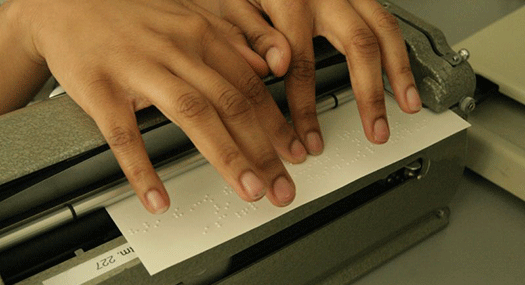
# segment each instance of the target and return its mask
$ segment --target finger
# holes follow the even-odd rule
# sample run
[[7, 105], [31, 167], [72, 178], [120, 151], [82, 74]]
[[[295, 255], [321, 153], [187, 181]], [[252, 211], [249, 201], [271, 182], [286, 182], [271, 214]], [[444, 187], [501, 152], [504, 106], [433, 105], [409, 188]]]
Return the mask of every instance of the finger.
[[154, 66], [149, 68], [149, 72], [143, 75], [142, 80], [135, 83], [135, 87], [138, 92], [147, 96], [154, 105], [167, 117], [181, 128], [192, 141], [197, 148], [217, 170], [226, 181], [238, 194], [241, 198], [247, 201], [252, 201], [264, 196], [264, 184], [255, 174], [250, 163], [228, 133], [209, 101], [198, 91], [163, 67]]
[[[390, 134], [387, 120], [381, 70], [381, 59], [379, 43], [374, 34], [351, 6], [344, 0], [333, 1], [328, 5], [317, 5], [318, 11], [317, 21], [319, 32], [326, 36], [347, 59], [353, 91], [356, 99], [364, 131], [368, 140], [374, 143], [385, 143], [388, 139]], [[319, 4], [323, 1], [316, 1]]]
[[271, 27], [269, 23], [265, 20], [258, 9], [244, 0], [228, 0], [221, 3], [221, 12], [226, 20], [239, 27], [246, 36], [250, 44], [260, 56], [264, 57], [270, 68], [275, 76], [280, 77], [286, 75], [291, 58], [291, 51], [287, 40], [282, 33]]
[[[207, 94], [210, 101], [214, 106], [227, 129], [235, 141], [251, 163], [255, 166], [256, 172], [268, 187], [267, 196], [274, 205], [281, 206], [285, 206], [291, 203], [295, 196], [295, 187], [291, 177], [285, 168], [275, 150], [273, 145], [257, 117], [254, 109], [246, 97], [226, 80], [213, 71], [208, 76], [216, 79], [208, 80], [209, 84], [200, 84], [197, 88], [202, 94]], [[252, 82], [261, 80], [254, 75], [250, 75], [245, 74], [242, 78], [248, 78]], [[210, 50], [210, 58], [215, 58], [214, 53]], [[227, 51], [224, 57], [216, 57], [219, 58], [228, 58], [229, 55]], [[231, 70], [238, 69], [241, 65], [234, 66]], [[266, 114], [270, 117], [281, 113], [274, 114]], [[200, 74], [206, 74], [205, 68]], [[266, 90], [263, 85], [260, 90]], [[249, 69], [244, 68], [248, 73]], [[236, 79], [241, 81], [245, 79]], [[193, 82], [192, 85], [197, 83]]]
[[283, 158], [292, 163], [299, 163], [305, 161], [307, 153], [304, 146], [290, 124], [286, 120], [279, 109], [265, 85], [250, 69], [247, 65], [242, 63], [242, 58], [228, 47], [227, 44], [218, 42], [209, 48], [209, 54], [206, 58], [206, 63], [218, 72], [248, 99], [248, 102], [254, 110], [259, 122], [268, 136], [272, 145]]
[[[231, 75], [239, 71], [243, 73], [241, 79], [235, 78], [236, 82], [241, 82], [247, 79], [246, 86], [253, 86], [253, 81], [262, 84], [245, 63], [220, 36], [216, 35], [203, 40], [206, 50], [203, 54], [204, 63], [200, 64], [195, 60], [186, 63], [178, 60], [176, 65], [171, 67], [174, 74], [179, 76], [208, 98], [215, 108], [231, 136], [249, 160], [255, 167], [256, 173], [268, 187], [268, 197], [273, 204], [280, 206], [288, 205], [295, 198], [295, 187], [291, 178], [276, 152], [265, 130], [261, 125], [253, 107], [248, 99], [224, 77], [235, 77]], [[268, 114], [266, 119], [282, 115], [278, 111]], [[258, 85], [259, 93], [266, 90], [263, 85]], [[220, 70], [221, 73], [209, 68], [207, 64]], [[266, 100], [271, 100], [270, 94], [266, 93]], [[252, 93], [258, 93], [251, 90], [247, 90]], [[294, 132], [289, 135], [293, 137]]]
[[149, 159], [140, 133], [138, 129], [135, 116], [132, 107], [113, 97], [112, 90], [104, 90], [98, 89], [96, 94], [98, 100], [95, 105], [89, 108], [90, 114], [97, 124], [109, 145], [130, 184], [135, 191], [139, 199], [147, 210], [155, 214], [159, 214], [165, 212], [169, 207], [170, 203], [168, 195], [161, 181], [155, 171]]
[[[171, 120], [178, 124], [185, 132], [199, 150], [210, 162], [239, 195], [243, 199], [247, 201], [254, 201], [264, 196], [267, 190], [276, 191], [276, 181], [285, 180], [288, 185], [287, 189], [280, 189], [287, 192], [284, 199], [271, 201], [281, 207], [288, 204], [294, 199], [295, 188], [284, 168], [280, 168], [282, 164], [269, 143], [261, 146], [260, 142], [255, 142], [254, 135], [250, 135], [254, 128], [254, 118], [250, 121], [253, 125], [248, 127], [235, 121], [235, 106], [243, 106], [237, 98], [228, 100], [229, 96], [235, 96], [235, 91], [231, 91], [232, 86], [222, 80], [218, 74], [203, 64], [190, 63], [178, 57], [177, 66], [184, 70], [190, 81], [176, 77], [172, 72], [166, 69], [160, 70], [156, 69], [148, 73], [139, 89], [148, 94], [152, 103], [156, 106]], [[217, 112], [214, 106], [219, 102], [232, 103], [234, 107], [230, 110]], [[219, 116], [219, 112], [231, 112], [232, 120], [227, 128], [223, 122], [223, 118]], [[210, 92], [216, 94], [224, 94], [214, 102], [204, 96], [204, 92]], [[264, 142], [264, 133], [258, 132], [257, 136], [259, 140]], [[245, 145], [248, 144], [254, 148], [260, 148], [257, 153]], [[193, 78], [190, 74], [198, 74], [199, 78]], [[243, 121], [242, 114], [238, 114], [238, 119]], [[200, 86], [198, 89], [191, 86]], [[243, 132], [249, 134], [239, 134]]]
[[353, 0], [352, 5], [365, 21], [377, 37], [381, 50], [381, 59], [398, 103], [402, 110], [408, 113], [417, 113], [421, 108], [421, 103], [412, 72], [410, 66], [405, 44], [399, 25], [396, 18], [382, 7], [378, 2], [366, 0]]
[[219, 32], [225, 36], [230, 44], [239, 52], [248, 63], [252, 69], [256, 72], [259, 77], [264, 77], [270, 72], [267, 64], [262, 57], [251, 49], [241, 29], [231, 23], [220, 18], [203, 8], [190, 1], [186, 2], [184, 2], [186, 6], [199, 13], [211, 23], [217, 30]]
[[[209, 51], [206, 57], [206, 63], [221, 74], [239, 90], [249, 101], [254, 108], [255, 112], [269, 137], [274, 147], [283, 158], [293, 163], [303, 162], [306, 158], [306, 151], [292, 127], [288, 123], [278, 108], [263, 82], [255, 76], [253, 72], [244, 64], [242, 64], [242, 58], [236, 53], [232, 51], [228, 45], [217, 40], [213, 45], [209, 45]], [[242, 1], [249, 11], [256, 9], [252, 6]], [[255, 15], [262, 18], [256, 10]], [[281, 34], [281, 36], [286, 44], [288, 44]], [[236, 65], [238, 68], [231, 68]], [[263, 20], [264, 24], [269, 25]]]
[[309, 7], [300, 1], [281, 1], [267, 7], [266, 12], [271, 19], [276, 29], [283, 33], [290, 45], [292, 53], [291, 61], [288, 73], [285, 79], [285, 83], [289, 107], [296, 131], [310, 154], [315, 155], [322, 153], [324, 145], [322, 138], [319, 124], [317, 118], [315, 96], [315, 62], [312, 39], [313, 33], [313, 19]]

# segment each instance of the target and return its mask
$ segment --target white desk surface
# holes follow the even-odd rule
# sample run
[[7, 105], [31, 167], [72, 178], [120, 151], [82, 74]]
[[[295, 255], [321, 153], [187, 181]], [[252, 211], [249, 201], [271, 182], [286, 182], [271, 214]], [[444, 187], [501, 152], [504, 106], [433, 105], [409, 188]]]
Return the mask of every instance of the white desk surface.
[[[488, 284], [525, 284], [525, 202], [517, 198], [481, 177], [467, 170], [456, 195], [451, 204], [451, 213], [450, 226], [357, 281], [355, 285], [386, 284], [464, 285], [473, 284], [479, 285]], [[438, 1], [428, 0], [396, 0], [392, 1], [438, 27], [446, 34], [450, 46], [525, 4], [524, 0], [442, 0]]]

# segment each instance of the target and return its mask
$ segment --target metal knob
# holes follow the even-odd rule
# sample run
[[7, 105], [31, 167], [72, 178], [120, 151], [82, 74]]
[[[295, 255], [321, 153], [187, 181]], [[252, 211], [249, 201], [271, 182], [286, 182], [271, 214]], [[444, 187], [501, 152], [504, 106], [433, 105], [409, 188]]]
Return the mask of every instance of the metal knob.
[[462, 111], [466, 114], [468, 114], [474, 110], [476, 106], [476, 102], [474, 98], [470, 97], [464, 97], [466, 98], [462, 99], [459, 106], [461, 111]]
[[466, 61], [468, 60], [470, 56], [470, 52], [466, 49], [463, 48], [458, 51], [459, 56], [461, 57], [462, 61]]

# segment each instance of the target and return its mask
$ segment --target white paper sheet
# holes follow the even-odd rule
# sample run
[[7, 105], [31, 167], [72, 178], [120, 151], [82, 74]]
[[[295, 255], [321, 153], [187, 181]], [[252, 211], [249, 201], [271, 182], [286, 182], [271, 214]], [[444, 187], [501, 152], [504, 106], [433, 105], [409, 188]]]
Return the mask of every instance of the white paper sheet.
[[370, 173], [378, 170], [425, 148], [455, 133], [468, 127], [468, 123], [449, 111], [438, 115], [426, 110], [414, 115], [408, 115], [401, 112], [394, 100], [388, 97], [386, 101], [391, 133], [390, 141], [383, 145], [373, 145], [366, 140], [363, 133], [355, 101], [343, 105], [319, 116], [326, 147], [322, 155], [317, 157], [309, 157], [305, 163], [297, 165], [286, 165], [295, 182], [297, 190], [295, 202], [285, 208], [274, 207], [265, 199], [255, 203], [248, 203], [241, 200], [209, 164], [197, 168], [164, 182], [172, 200], [172, 206], [167, 212], [159, 216], [150, 215], [135, 196], [111, 206], [107, 210], [150, 274], [154, 274], [158, 272], [248, 231], [277, 217], [297, 207], [331, 192]]

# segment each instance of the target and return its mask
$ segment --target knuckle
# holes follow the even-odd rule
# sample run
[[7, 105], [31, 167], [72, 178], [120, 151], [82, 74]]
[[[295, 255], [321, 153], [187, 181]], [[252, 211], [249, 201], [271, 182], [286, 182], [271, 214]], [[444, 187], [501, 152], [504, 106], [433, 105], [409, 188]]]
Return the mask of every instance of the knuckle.
[[279, 169], [282, 164], [281, 161], [277, 155], [272, 151], [264, 151], [258, 156], [256, 158], [254, 162], [255, 166], [259, 169], [264, 172], [273, 171]]
[[228, 31], [227, 33], [234, 36], [244, 39], [245, 37], [243, 31], [238, 27], [234, 25], [227, 22], [228, 24]]
[[412, 74], [412, 70], [410, 64], [406, 64], [408, 65], [402, 65], [397, 71], [398, 74], [405, 75], [410, 75]]
[[132, 183], [140, 183], [146, 180], [149, 175], [150, 172], [145, 168], [141, 167], [134, 167], [129, 171], [129, 175], [128, 179], [132, 181]]
[[287, 138], [293, 138], [293, 130], [289, 123], [285, 120], [283, 120], [278, 126], [275, 130], [275, 136], [278, 138], [286, 139]]
[[267, 97], [266, 90], [266, 86], [262, 82], [260, 78], [254, 74], [241, 79], [241, 85], [244, 89], [242, 90], [247, 90], [247, 94], [245, 95], [249, 102], [255, 105], [258, 105], [264, 102]]
[[254, 48], [256, 49], [262, 45], [266, 36], [265, 32], [261, 30], [250, 30], [252, 31], [247, 31], [245, 35], [249, 43], [251, 43]]
[[307, 7], [309, 0], [290, 0], [292, 1], [287, 1], [287, 9], [291, 12], [302, 12], [306, 9], [304, 8]]
[[201, 117], [210, 112], [210, 106], [207, 100], [202, 96], [194, 92], [188, 92], [179, 96], [177, 100], [178, 112], [182, 116], [187, 119], [193, 119], [191, 118]]
[[362, 101], [363, 104], [365, 104], [366, 108], [370, 110], [385, 110], [384, 94], [382, 90], [378, 90], [376, 91], [372, 91], [369, 95], [364, 97]]
[[379, 47], [379, 43], [375, 35], [370, 29], [366, 28], [360, 28], [355, 31], [351, 37], [350, 45], [349, 49], [353, 51], [359, 55], [366, 58], [377, 57], [380, 51]]
[[378, 27], [383, 30], [385, 31], [396, 32], [400, 31], [400, 27], [398, 22], [396, 18], [390, 13], [381, 7], [378, 7], [373, 13], [373, 17], [377, 23]]
[[291, 62], [290, 67], [290, 76], [301, 82], [310, 83], [315, 81], [315, 61], [305, 56], [299, 56]]
[[230, 89], [226, 89], [220, 93], [219, 98], [218, 96], [219, 113], [222, 118], [229, 119], [233, 119], [245, 116], [250, 112], [251, 108], [249, 103], [240, 93], [235, 90]]
[[211, 24], [208, 20], [199, 14], [195, 13], [187, 17], [187, 25], [192, 28], [194, 32], [196, 32], [200, 34], [206, 33], [210, 30], [212, 29]]
[[201, 46], [206, 47], [208, 43], [215, 41], [215, 31], [211, 23], [205, 18], [199, 14], [192, 14], [185, 19], [187, 20], [186, 24], [188, 28], [188, 31], [192, 34], [188, 35], [192, 38], [201, 38]]
[[220, 163], [225, 166], [231, 168], [235, 161], [239, 160], [242, 156], [240, 150], [234, 147], [222, 147], [220, 151], [219, 160], [220, 158]]
[[269, 47], [275, 39], [279, 36], [276, 31], [269, 27], [259, 27], [252, 29], [247, 29], [243, 34], [254, 50], [261, 52]]
[[85, 77], [81, 79], [81, 84], [78, 84], [81, 92], [88, 94], [94, 94], [94, 95], [107, 93], [107, 91], [113, 87], [111, 76], [107, 73], [107, 69], [103, 66], [88, 66], [88, 64], [82, 63], [80, 67], [84, 72]]
[[315, 105], [309, 104], [305, 104], [305, 105], [298, 108], [296, 112], [296, 116], [294, 116], [300, 120], [305, 121], [313, 120], [316, 118], [317, 114]]
[[114, 151], [118, 151], [121, 152], [126, 150], [135, 145], [139, 140], [139, 134], [131, 129], [122, 126], [118, 126], [111, 129], [107, 137], [107, 141]]

